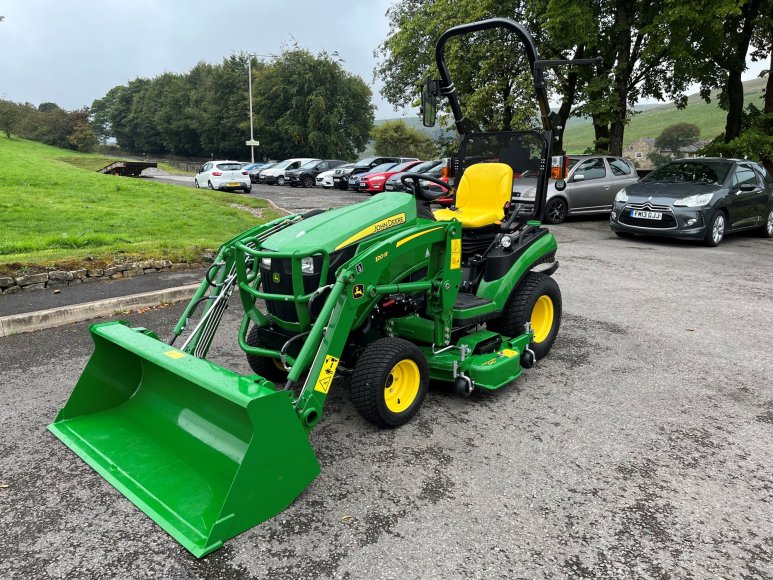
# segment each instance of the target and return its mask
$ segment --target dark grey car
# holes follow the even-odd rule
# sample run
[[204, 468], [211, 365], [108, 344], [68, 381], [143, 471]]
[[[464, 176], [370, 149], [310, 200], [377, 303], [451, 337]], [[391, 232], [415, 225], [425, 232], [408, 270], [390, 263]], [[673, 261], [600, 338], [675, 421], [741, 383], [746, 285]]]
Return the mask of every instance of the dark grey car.
[[761, 166], [749, 161], [718, 158], [693, 158], [670, 162], [660, 167], [638, 182], [618, 192], [610, 218], [611, 229], [619, 236], [628, 237], [637, 234], [657, 235], [703, 241], [708, 246], [717, 246], [729, 232], [757, 229], [762, 236], [773, 237], [773, 176]]

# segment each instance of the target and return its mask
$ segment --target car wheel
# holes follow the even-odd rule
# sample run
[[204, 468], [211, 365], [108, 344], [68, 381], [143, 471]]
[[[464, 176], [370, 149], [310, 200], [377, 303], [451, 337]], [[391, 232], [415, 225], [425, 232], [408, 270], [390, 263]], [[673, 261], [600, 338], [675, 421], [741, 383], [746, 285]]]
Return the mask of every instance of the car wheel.
[[309, 175], [304, 175], [302, 179], [302, 183], [303, 187], [308, 188], [313, 187], [314, 183], [314, 179]]
[[615, 231], [616, 236], [620, 237], [621, 238], [633, 238], [634, 234], [630, 232], [619, 231]]
[[197, 180], [198, 179], [194, 179], [194, 187], [196, 188], [200, 188], [200, 186]]
[[715, 247], [719, 245], [724, 238], [726, 229], [726, 221], [724, 212], [720, 211], [717, 211], [711, 221], [704, 238], [704, 244], [709, 247]]
[[348, 184], [346, 183], [340, 183], [338, 186], [339, 189], [343, 191], [346, 191], [348, 188]]
[[244, 193], [248, 194], [251, 193], [252, 189], [252, 187], [250, 186], [243, 189]]
[[568, 207], [566, 201], [562, 198], [557, 198], [550, 199], [548, 202], [545, 209], [545, 222], [549, 224], [559, 224], [563, 222], [567, 215]]
[[283, 176], [279, 176], [278, 178], [277, 176], [276, 183], [277, 185], [284, 186], [286, 182], [284, 177]]
[[769, 238], [773, 238], [773, 209], [771, 209], [767, 216], [767, 220], [760, 230], [760, 234], [764, 237]]
[[209, 182], [208, 180], [207, 184], [207, 188], [211, 190], [215, 189], [214, 188], [210, 180]]

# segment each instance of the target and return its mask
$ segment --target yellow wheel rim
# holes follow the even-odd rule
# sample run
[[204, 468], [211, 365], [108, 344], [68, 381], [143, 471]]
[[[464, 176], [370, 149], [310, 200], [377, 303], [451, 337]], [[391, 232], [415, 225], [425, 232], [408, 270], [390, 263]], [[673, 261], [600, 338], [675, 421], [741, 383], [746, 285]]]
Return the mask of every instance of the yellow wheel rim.
[[533, 308], [531, 316], [531, 324], [534, 334], [534, 343], [542, 343], [548, 336], [553, 326], [554, 314], [554, 306], [550, 297], [542, 294], [536, 302]]
[[394, 413], [400, 413], [409, 408], [414, 401], [419, 391], [421, 378], [419, 369], [416, 363], [410, 359], [403, 359], [394, 366], [390, 372], [385, 385], [384, 396], [385, 402], [388, 410]]
[[273, 363], [276, 368], [282, 371], [286, 372], [286, 370], [280, 359], [272, 358]]

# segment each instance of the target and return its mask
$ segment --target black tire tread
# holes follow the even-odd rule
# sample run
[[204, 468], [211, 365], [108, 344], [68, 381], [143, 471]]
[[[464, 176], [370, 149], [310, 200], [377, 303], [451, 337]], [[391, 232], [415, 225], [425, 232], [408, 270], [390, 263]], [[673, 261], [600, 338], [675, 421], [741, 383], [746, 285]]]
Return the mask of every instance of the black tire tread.
[[[386, 337], [369, 344], [358, 358], [351, 380], [350, 395], [352, 404], [362, 417], [373, 424], [382, 427], [397, 427], [409, 421], [417, 412], [427, 391], [429, 372], [428, 365], [422, 353], [413, 343], [400, 338]], [[413, 405], [397, 417], [382, 407], [385, 374], [390, 371], [396, 360], [407, 358], [409, 353], [418, 355], [416, 359], [421, 375], [421, 386]]]
[[[287, 378], [287, 373], [278, 369], [270, 358], [246, 353], [247, 361], [253, 372], [273, 382], [283, 385]], [[249, 346], [259, 346], [258, 333], [258, 327], [253, 326], [248, 333], [246, 341]]]
[[522, 281], [513, 293], [504, 309], [501, 317], [487, 323], [488, 329], [509, 337], [515, 337], [523, 334], [525, 322], [531, 320], [531, 304], [533, 296], [539, 291], [541, 286], [552, 286], [558, 299], [553, 298], [555, 327], [553, 334], [540, 344], [531, 343], [530, 348], [535, 351], [538, 360], [547, 355], [559, 331], [562, 312], [561, 294], [558, 285], [553, 278], [545, 274], [537, 272], [529, 272], [524, 277]]

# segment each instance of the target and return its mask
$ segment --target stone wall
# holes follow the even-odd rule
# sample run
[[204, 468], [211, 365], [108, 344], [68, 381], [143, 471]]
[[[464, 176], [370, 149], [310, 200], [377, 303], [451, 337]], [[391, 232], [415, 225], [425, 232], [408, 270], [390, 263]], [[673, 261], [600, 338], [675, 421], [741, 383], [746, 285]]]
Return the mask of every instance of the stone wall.
[[127, 278], [162, 271], [191, 269], [192, 265], [185, 263], [173, 263], [168, 260], [149, 260], [145, 261], [115, 264], [105, 268], [93, 269], [82, 269], [69, 271], [63, 270], [52, 270], [40, 273], [21, 274], [13, 276], [0, 276], [0, 294], [10, 294], [25, 291], [45, 289], [54, 289], [76, 284], [122, 278]]

